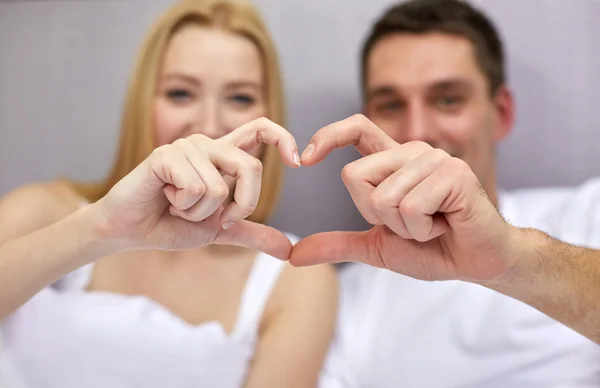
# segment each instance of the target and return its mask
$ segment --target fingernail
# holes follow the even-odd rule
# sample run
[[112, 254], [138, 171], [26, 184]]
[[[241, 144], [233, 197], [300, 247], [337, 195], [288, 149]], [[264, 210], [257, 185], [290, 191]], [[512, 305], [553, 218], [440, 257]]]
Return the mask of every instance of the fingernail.
[[222, 228], [226, 230], [233, 226], [234, 224], [235, 223], [231, 221], [227, 221], [229, 222], [226, 222], [222, 224]]
[[307, 159], [311, 157], [315, 149], [314, 143], [313, 145], [312, 143], [308, 145], [302, 154], [301, 160], [302, 159]]
[[300, 167], [301, 165], [300, 157], [299, 156], [298, 151], [294, 151], [293, 156], [294, 161], [296, 165]]

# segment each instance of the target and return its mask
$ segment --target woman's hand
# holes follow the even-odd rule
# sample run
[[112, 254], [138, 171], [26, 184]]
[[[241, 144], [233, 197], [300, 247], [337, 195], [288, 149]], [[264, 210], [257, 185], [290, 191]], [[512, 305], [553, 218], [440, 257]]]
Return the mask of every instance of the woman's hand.
[[[292, 245], [284, 234], [272, 228], [245, 220], [256, 208], [261, 190], [262, 166], [261, 161], [246, 153], [264, 143], [277, 146], [286, 165], [297, 168], [300, 164], [294, 137], [283, 128], [266, 119], [258, 119], [240, 127], [224, 137], [214, 140], [199, 134], [192, 135], [156, 149], [150, 156], [112, 188], [107, 195], [95, 204], [101, 217], [100, 230], [103, 237], [123, 250], [140, 249], [154, 249], [173, 250], [188, 249], [211, 244], [237, 245], [259, 250], [283, 259], [288, 259]], [[227, 175], [237, 179], [231, 204], [223, 204], [229, 196], [229, 188], [221, 175]]]

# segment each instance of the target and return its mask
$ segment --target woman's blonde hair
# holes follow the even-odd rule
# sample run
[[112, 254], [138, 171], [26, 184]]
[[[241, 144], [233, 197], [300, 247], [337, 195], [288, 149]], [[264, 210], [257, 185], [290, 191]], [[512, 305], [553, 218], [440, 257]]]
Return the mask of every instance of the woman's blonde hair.
[[[279, 66], [275, 48], [269, 33], [257, 10], [249, 2], [237, 0], [183, 0], [173, 6], [157, 20], [150, 30], [139, 52], [127, 92], [122, 119], [118, 153], [111, 171], [105, 180], [95, 184], [75, 182], [69, 182], [77, 192], [90, 202], [94, 202], [105, 196], [112, 187], [146, 158], [156, 146], [151, 112], [156, 91], [158, 74], [164, 53], [171, 38], [182, 27], [193, 24], [217, 28], [244, 36], [255, 44], [263, 61], [263, 73], [266, 81], [265, 94], [267, 109], [266, 117], [278, 124], [285, 126], [284, 98]], [[281, 158], [276, 148], [269, 145], [265, 147], [261, 159], [263, 166], [263, 184], [257, 209], [248, 219], [257, 222], [265, 223], [275, 207], [281, 188], [283, 169]]]

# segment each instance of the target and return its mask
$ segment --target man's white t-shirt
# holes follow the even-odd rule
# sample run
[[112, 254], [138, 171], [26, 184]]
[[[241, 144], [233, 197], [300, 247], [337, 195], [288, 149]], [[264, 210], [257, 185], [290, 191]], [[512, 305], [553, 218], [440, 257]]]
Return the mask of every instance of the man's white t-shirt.
[[[425, 282], [359, 264], [353, 264], [340, 270], [341, 300], [337, 331], [328, 356], [321, 381], [320, 388], [389, 387], [432, 388], [545, 388], [600, 387], [600, 346], [523, 303], [480, 286], [456, 281], [440, 282]], [[600, 179], [594, 179], [577, 188], [531, 189], [499, 194], [500, 212], [513, 225], [540, 229], [555, 237], [573, 244], [600, 248]]]

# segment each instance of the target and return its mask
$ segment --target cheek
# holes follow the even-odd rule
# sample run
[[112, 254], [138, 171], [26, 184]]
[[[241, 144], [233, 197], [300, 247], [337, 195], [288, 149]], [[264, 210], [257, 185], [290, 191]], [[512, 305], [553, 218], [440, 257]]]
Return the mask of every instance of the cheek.
[[493, 159], [493, 154], [492, 123], [491, 117], [483, 111], [471, 113], [460, 117], [456, 117], [444, 131], [446, 141], [447, 141], [450, 153], [468, 163], [480, 180], [483, 179], [491, 160]]
[[479, 153], [482, 141], [486, 134], [489, 125], [483, 118], [481, 113], [474, 110], [466, 110], [458, 114], [452, 115], [441, 115], [438, 120], [439, 133], [440, 137], [439, 141], [443, 144], [447, 151], [455, 156], [465, 159], [471, 155]]
[[398, 114], [386, 116], [378, 113], [376, 109], [370, 104], [366, 104], [363, 111], [366, 117], [389, 136], [397, 142], [401, 143], [405, 142], [402, 129], [404, 125], [402, 115], [398, 113]]
[[383, 131], [387, 135], [399, 143], [404, 143], [406, 140], [403, 135], [404, 131], [402, 130], [403, 124], [401, 119], [392, 120], [386, 119], [382, 119], [376, 116], [370, 116], [371, 121]]
[[184, 135], [189, 122], [187, 116], [189, 116], [184, 109], [175, 107], [167, 102], [159, 98], [155, 101], [153, 109], [153, 119], [154, 133], [157, 147], [162, 145], [171, 143]]
[[385, 118], [378, 115], [371, 114], [367, 114], [367, 117], [378, 127], [395, 141], [399, 143], [404, 143], [409, 141], [406, 131], [404, 130], [405, 126], [405, 123], [402, 117], [389, 118]]

